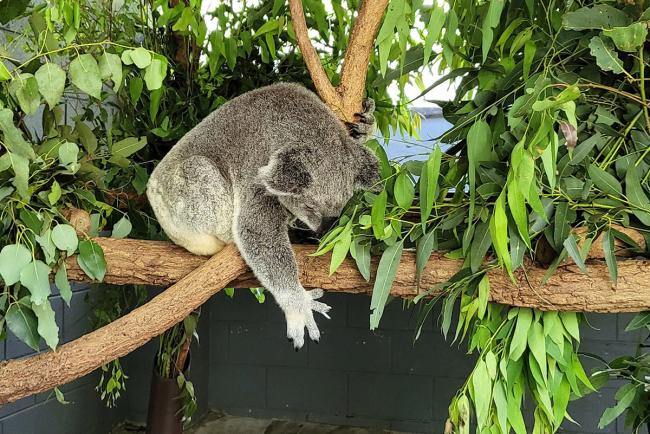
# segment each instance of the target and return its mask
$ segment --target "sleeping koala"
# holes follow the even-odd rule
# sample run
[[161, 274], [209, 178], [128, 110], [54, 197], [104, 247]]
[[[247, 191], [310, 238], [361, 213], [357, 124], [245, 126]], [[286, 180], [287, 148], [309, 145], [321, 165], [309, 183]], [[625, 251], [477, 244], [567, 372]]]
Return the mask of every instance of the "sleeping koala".
[[160, 162], [151, 175], [147, 188], [148, 199], [162, 228], [172, 241], [197, 255], [213, 255], [226, 244], [234, 242], [259, 281], [273, 296], [285, 315], [287, 323], [287, 335], [297, 350], [303, 346], [305, 326], [311, 339], [318, 342], [320, 335], [312, 310], [327, 316], [330, 307], [316, 300], [323, 295], [320, 289], [306, 291], [299, 282], [297, 265], [288, 237], [288, 227], [299, 220], [318, 234], [328, 229], [356, 190], [370, 188], [380, 181], [377, 158], [364, 144], [368, 134], [372, 132], [374, 103], [370, 100], [364, 104], [364, 113], [358, 114], [359, 123], [351, 125], [349, 132], [329, 108], [312, 92], [296, 84], [276, 84], [246, 93], [228, 102], [209, 115], [178, 142]]

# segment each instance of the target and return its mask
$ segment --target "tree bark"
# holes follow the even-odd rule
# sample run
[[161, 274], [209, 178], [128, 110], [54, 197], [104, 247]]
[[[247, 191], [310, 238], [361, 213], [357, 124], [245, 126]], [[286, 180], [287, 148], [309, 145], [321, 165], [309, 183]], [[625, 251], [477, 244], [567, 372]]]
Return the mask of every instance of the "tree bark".
[[[127, 284], [173, 285], [148, 303], [106, 326], [58, 348], [56, 352], [48, 351], [27, 358], [0, 362], [0, 404], [4, 404], [69, 382], [91, 372], [107, 362], [131, 352], [180, 321], [224, 287], [250, 287], [258, 284], [234, 246], [230, 245], [211, 258], [196, 256], [168, 242], [125, 239], [95, 238], [104, 250], [107, 263], [106, 283]], [[546, 269], [531, 264], [516, 274], [514, 281], [498, 269], [490, 273], [491, 301], [515, 306], [530, 307], [546, 310], [602, 312], [631, 312], [650, 310], [650, 260], [620, 260], [618, 286], [612, 284], [604, 261], [591, 258], [588, 262], [588, 274], [583, 274], [574, 264], [559, 267], [545, 286], [541, 284]], [[299, 267], [301, 283], [308, 288], [322, 288], [331, 292], [372, 293], [372, 284], [363, 279], [352, 260], [346, 259], [334, 276], [328, 274], [330, 256], [311, 257], [314, 245], [295, 245], [294, 249]], [[434, 252], [424, 271], [418, 289], [414, 251], [405, 251], [390, 293], [394, 296], [412, 297], [436, 284], [448, 281], [462, 266], [462, 261], [445, 258], [443, 253]], [[70, 280], [89, 281], [73, 257], [66, 260]], [[373, 258], [373, 275], [379, 261]]]
[[357, 17], [353, 26], [343, 63], [340, 84], [335, 88], [331, 83], [316, 51], [311, 43], [308, 32], [301, 0], [289, 0], [290, 9], [294, 30], [298, 44], [317, 91], [322, 100], [331, 108], [342, 121], [353, 122], [355, 113], [362, 111], [362, 105], [369, 60], [374, 48], [374, 42], [389, 0], [362, 0]]
[[[201, 265], [188, 273], [175, 284], [147, 303], [113, 322], [60, 347], [55, 351], [46, 351], [27, 358], [0, 362], [0, 405], [62, 385], [89, 373], [103, 365], [136, 349], [182, 320], [211, 296], [246, 271], [247, 267], [234, 245], [230, 245], [210, 259], [203, 258]], [[115, 269], [115, 262], [109, 257], [109, 267]], [[132, 248], [134, 243], [127, 243], [123, 248]], [[176, 250], [171, 248], [170, 253]]]

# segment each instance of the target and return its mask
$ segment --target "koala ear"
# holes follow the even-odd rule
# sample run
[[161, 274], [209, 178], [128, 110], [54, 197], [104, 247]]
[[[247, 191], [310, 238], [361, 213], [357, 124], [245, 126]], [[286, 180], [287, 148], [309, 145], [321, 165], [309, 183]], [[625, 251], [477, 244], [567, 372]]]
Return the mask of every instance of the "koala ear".
[[357, 149], [355, 149], [355, 166], [357, 171], [354, 180], [354, 186], [355, 190], [363, 190], [380, 191], [383, 187], [380, 182], [381, 180], [379, 168], [379, 162], [377, 158], [371, 150], [365, 146], [361, 145], [362, 146], [357, 145]]
[[267, 165], [262, 167], [258, 171], [258, 179], [266, 188], [269, 193], [278, 196], [300, 195], [312, 183], [312, 177], [302, 161], [297, 158], [298, 153], [287, 150], [280, 150], [273, 155]]

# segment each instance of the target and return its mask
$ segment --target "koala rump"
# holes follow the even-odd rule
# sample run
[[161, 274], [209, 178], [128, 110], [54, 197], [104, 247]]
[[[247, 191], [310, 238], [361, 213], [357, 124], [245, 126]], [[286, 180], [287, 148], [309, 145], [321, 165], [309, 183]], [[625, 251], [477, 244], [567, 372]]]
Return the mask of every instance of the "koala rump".
[[317, 300], [322, 294], [321, 290], [306, 291], [299, 282], [297, 266], [288, 235], [289, 227], [300, 221], [313, 232], [321, 233], [331, 227], [356, 190], [375, 188], [380, 182], [377, 158], [364, 144], [373, 129], [372, 103], [367, 104], [365, 112], [359, 114], [360, 122], [347, 129], [314, 93], [296, 84], [276, 84], [246, 93], [228, 102], [209, 115], [178, 141], [152, 172], [147, 188], [147, 196], [161, 227], [173, 242], [196, 254], [212, 255], [228, 243], [234, 242], [259, 281], [274, 297], [287, 318], [287, 335], [297, 349], [303, 345], [305, 327], [312, 341], [321, 338], [312, 311], [326, 315], [330, 307]]

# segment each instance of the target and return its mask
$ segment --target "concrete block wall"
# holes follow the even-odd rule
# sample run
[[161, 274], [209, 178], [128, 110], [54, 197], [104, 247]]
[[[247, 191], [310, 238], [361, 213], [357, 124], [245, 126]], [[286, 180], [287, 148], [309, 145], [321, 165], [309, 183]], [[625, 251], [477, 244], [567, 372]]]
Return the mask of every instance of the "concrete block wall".
[[[379, 331], [368, 331], [369, 297], [364, 295], [326, 294], [325, 301], [333, 307], [331, 320], [317, 318], [323, 335], [320, 344], [309, 343], [299, 352], [294, 352], [286, 340], [284, 318], [270, 297], [261, 305], [247, 290], [237, 290], [234, 299], [219, 293], [203, 308], [199, 325], [200, 342], [193, 347], [191, 374], [201, 407], [199, 414], [210, 408], [238, 415], [295, 419], [326, 423], [383, 428], [420, 433], [442, 433], [448, 403], [473, 366], [474, 358], [465, 354], [464, 344], [451, 346], [443, 340], [436, 322], [439, 312], [434, 312], [418, 340], [413, 345], [414, 309], [403, 310], [401, 300], [394, 300], [387, 306]], [[0, 434], [106, 434], [117, 423], [124, 420], [140, 423], [145, 422], [152, 363], [157, 343], [153, 341], [124, 359], [123, 365], [128, 375], [127, 391], [114, 409], [105, 408], [94, 389], [99, 376], [96, 372], [61, 388], [71, 405], [63, 406], [49, 393], [27, 398], [0, 408]], [[597, 353], [607, 359], [634, 352], [641, 334], [622, 331], [632, 315], [589, 315], [590, 326], [583, 327], [582, 351]], [[621, 420], [601, 431], [597, 427], [598, 419], [607, 406], [612, 405], [617, 385], [613, 385], [571, 405], [570, 414], [581, 426], [566, 424], [561, 431], [575, 433], [626, 433]], [[89, 307], [83, 299], [97, 289], [75, 285], [71, 308], [65, 307], [56, 293], [52, 297], [64, 342], [76, 338], [88, 331]], [[0, 346], [0, 359], [20, 357], [32, 351], [10, 335]], [[587, 371], [598, 367], [595, 362], [585, 359]]]
[[[474, 357], [466, 354], [464, 344], [451, 346], [443, 339], [436, 322], [439, 312], [434, 312], [419, 339], [413, 344], [413, 309], [403, 309], [400, 299], [387, 306], [379, 331], [368, 331], [369, 297], [362, 295], [325, 294], [325, 302], [332, 306], [332, 320], [317, 319], [323, 336], [318, 345], [310, 342], [297, 354], [286, 341], [284, 320], [279, 310], [270, 299], [261, 305], [245, 290], [237, 290], [233, 300], [220, 293], [210, 301], [210, 350], [209, 407], [238, 415], [287, 418], [347, 425], [366, 426], [412, 432], [442, 433], [450, 400], [461, 385], [474, 364]], [[588, 315], [590, 326], [583, 326], [581, 351], [598, 353], [608, 360], [621, 355], [634, 353], [640, 335], [623, 331], [632, 315]], [[600, 431], [597, 426], [600, 416], [606, 407], [614, 404], [615, 384], [570, 405], [570, 414], [581, 425], [565, 424], [561, 431], [575, 433], [626, 433], [621, 420]], [[589, 371], [599, 367], [594, 361], [585, 359], [585, 368]]]
[[[101, 402], [94, 388], [100, 376], [96, 372], [60, 388], [69, 404], [63, 406], [56, 400], [53, 391], [25, 398], [10, 404], [0, 406], [0, 434], [67, 434], [108, 433], [111, 427], [123, 419], [125, 406], [109, 409]], [[73, 294], [70, 307], [66, 306], [53, 285], [50, 300], [60, 328], [59, 333], [62, 344], [80, 336], [89, 330], [89, 308], [85, 298], [93, 290], [87, 285], [73, 285]], [[9, 332], [6, 340], [0, 343], [0, 360], [17, 358], [33, 354], [33, 350], [24, 344]], [[47, 346], [41, 341], [41, 350]]]

